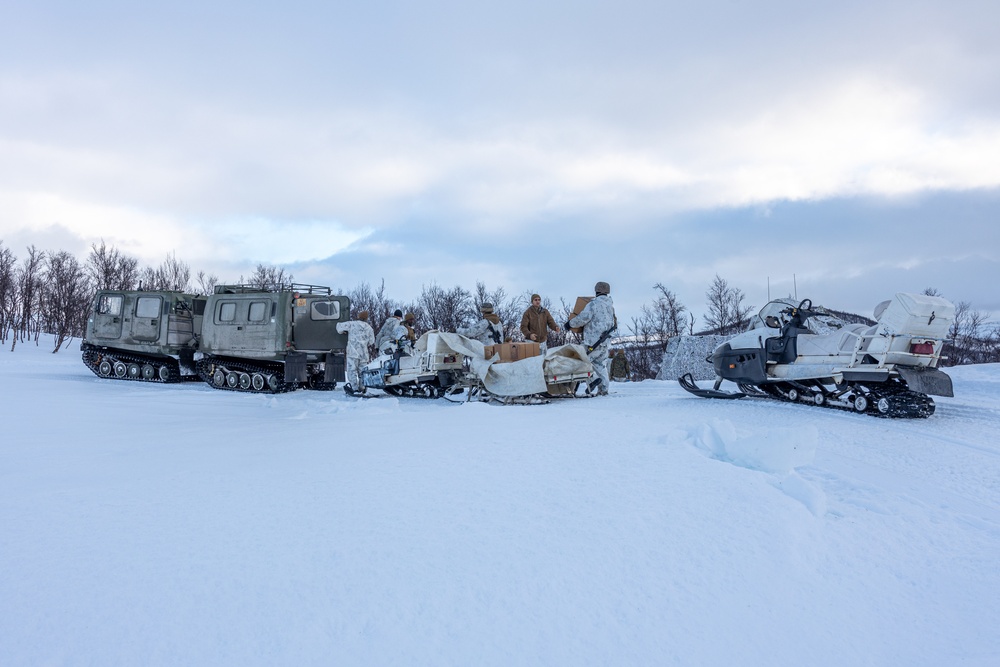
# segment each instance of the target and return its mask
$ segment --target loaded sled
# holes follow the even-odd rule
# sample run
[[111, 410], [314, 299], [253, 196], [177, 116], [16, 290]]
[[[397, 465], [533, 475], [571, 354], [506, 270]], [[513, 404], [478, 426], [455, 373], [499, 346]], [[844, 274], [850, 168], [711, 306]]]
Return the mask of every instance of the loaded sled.
[[540, 403], [554, 397], [575, 396], [578, 386], [589, 381], [594, 371], [584, 349], [576, 345], [566, 345], [548, 350], [546, 354], [505, 362], [487, 346], [476, 340], [454, 333], [431, 331], [422, 335], [411, 347], [404, 341], [398, 341], [362, 369], [361, 382], [366, 389], [377, 389], [394, 396], [429, 398], [444, 398], [454, 401], [478, 400], [505, 403]]

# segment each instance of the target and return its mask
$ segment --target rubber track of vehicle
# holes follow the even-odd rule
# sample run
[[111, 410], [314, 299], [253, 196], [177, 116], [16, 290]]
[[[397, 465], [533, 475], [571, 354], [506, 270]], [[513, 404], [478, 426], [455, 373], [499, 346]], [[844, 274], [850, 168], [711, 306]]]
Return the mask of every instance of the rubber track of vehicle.
[[[277, 365], [273, 367], [246, 362], [206, 357], [197, 361], [196, 368], [198, 376], [211, 387], [215, 389], [260, 394], [271, 394], [286, 393], [295, 389], [297, 385], [284, 382], [284, 369]], [[228, 383], [222, 386], [215, 384], [212, 378], [214, 371], [209, 368], [216, 365], [225, 368], [227, 372], [241, 372], [250, 374], [259, 373], [274, 375], [278, 378], [278, 387], [272, 390], [268, 385], [264, 390], [257, 391], [251, 386], [245, 389], [241, 387], [229, 387]]]
[[[867, 395], [872, 406], [881, 398], [887, 398], [895, 396], [902, 396], [904, 401], [902, 405], [904, 412], [893, 414], [882, 414], [871, 408], [863, 414], [884, 418], [926, 418], [934, 414], [934, 404], [932, 399], [897, 383], [880, 383], [875, 385], [859, 383], [858, 386], [864, 387], [869, 391]], [[792, 401], [781, 393], [777, 383], [769, 383], [764, 385], [741, 384], [740, 388], [752, 398], [762, 398], [798, 404], [856, 412], [852, 408], [827, 401], [820, 407], [807, 400]]]
[[[161, 358], [150, 358], [142, 355], [108, 351], [102, 352], [99, 348], [84, 343], [82, 355], [83, 362], [94, 374], [103, 379], [122, 380], [155, 383], [176, 383], [182, 379], [176, 360], [171, 359], [167, 361]], [[136, 363], [142, 366], [148, 364], [154, 366], [154, 377], [150, 378], [125, 376], [119, 377], [113, 373], [106, 376], [100, 373], [98, 368], [101, 359], [109, 361], [113, 364], [120, 362], [127, 364]], [[169, 375], [165, 381], [159, 377], [159, 366], [167, 366]]]

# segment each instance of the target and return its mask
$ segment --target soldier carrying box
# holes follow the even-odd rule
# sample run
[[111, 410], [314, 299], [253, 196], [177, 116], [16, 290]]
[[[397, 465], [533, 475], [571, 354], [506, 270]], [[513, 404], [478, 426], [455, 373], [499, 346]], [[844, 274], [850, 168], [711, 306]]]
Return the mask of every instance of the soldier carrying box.
[[565, 324], [566, 329], [583, 326], [583, 341], [597, 377], [588, 386], [588, 393], [595, 392], [599, 395], [607, 395], [609, 386], [608, 370], [605, 362], [608, 358], [611, 333], [617, 328], [617, 323], [612, 300], [610, 296], [610, 284], [602, 281], [595, 284], [595, 297], [589, 301], [580, 313], [572, 317]]

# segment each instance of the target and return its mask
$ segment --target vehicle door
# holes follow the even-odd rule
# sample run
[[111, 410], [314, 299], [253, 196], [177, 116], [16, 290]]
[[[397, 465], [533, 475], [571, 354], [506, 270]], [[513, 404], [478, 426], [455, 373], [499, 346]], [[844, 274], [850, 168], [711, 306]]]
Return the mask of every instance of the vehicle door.
[[298, 350], [312, 350], [323, 351], [346, 348], [347, 335], [336, 333], [336, 324], [349, 319], [349, 302], [345, 296], [312, 296], [308, 298], [301, 297], [293, 301], [294, 330], [295, 345]]
[[136, 297], [131, 329], [133, 339], [139, 341], [154, 341], [159, 340], [164, 300], [162, 296], [144, 294]]
[[111, 339], [117, 339], [121, 338], [123, 314], [124, 294], [102, 293], [97, 297], [92, 318], [92, 330], [94, 338]]

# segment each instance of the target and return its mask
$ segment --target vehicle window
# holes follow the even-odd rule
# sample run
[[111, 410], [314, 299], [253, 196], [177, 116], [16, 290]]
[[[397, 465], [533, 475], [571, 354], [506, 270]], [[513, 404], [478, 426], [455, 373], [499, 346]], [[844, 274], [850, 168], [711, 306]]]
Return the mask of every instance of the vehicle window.
[[96, 313], [104, 315], [120, 315], [123, 303], [123, 295], [110, 295], [106, 294], [99, 297]]
[[340, 301], [326, 301], [314, 300], [311, 304], [311, 320], [333, 320], [340, 319]]
[[136, 310], [136, 316], [143, 318], [154, 318], [159, 316], [160, 313], [161, 297], [141, 297], [137, 299]]
[[219, 308], [218, 320], [221, 322], [230, 322], [235, 320], [236, 312], [236, 302], [221, 302]]
[[260, 322], [265, 320], [267, 309], [267, 302], [251, 302], [249, 309], [248, 321], [253, 322]]

